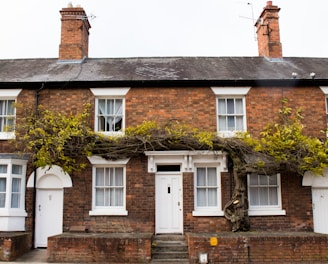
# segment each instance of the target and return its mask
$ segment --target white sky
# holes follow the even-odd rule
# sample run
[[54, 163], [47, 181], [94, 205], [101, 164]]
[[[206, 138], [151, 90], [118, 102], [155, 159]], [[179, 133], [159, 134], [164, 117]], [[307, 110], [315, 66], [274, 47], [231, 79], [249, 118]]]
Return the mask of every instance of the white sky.
[[[93, 15], [97, 17], [90, 20], [91, 25], [89, 43], [89, 57], [97, 58], [112, 57], [186, 56], [258, 56], [257, 43], [254, 38], [254, 32], [252, 12], [256, 20], [266, 4], [266, 0], [254, 0], [250, 1], [236, 0], [72, 0], [73, 5], [80, 4], [89, 16]], [[60, 40], [60, 17], [59, 10], [67, 5], [71, 0], [0, 0], [0, 23], [1, 27], [0, 48], [0, 59], [17, 58], [57, 58]], [[280, 6], [280, 31], [284, 57], [296, 56], [309, 57], [328, 57], [328, 45], [327, 20], [328, 0], [273, 0], [273, 4]]]

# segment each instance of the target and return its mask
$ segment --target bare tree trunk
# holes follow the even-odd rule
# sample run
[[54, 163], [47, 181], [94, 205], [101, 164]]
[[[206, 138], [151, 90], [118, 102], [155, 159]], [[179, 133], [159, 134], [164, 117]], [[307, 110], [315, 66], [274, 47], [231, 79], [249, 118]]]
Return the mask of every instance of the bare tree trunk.
[[234, 182], [234, 190], [233, 195], [230, 201], [225, 205], [224, 210], [225, 217], [232, 223], [232, 232], [243, 231], [247, 231], [250, 229], [248, 211], [247, 185], [246, 184], [246, 172], [239, 172], [235, 169], [233, 170]]

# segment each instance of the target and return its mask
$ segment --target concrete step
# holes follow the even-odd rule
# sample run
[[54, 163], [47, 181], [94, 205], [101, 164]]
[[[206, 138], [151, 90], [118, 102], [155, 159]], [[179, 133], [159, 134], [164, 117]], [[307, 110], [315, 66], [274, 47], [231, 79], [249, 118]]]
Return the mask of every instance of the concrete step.
[[175, 262], [184, 263], [189, 263], [189, 257], [188, 246], [185, 239], [184, 235], [155, 235], [152, 240], [152, 262], [161, 263], [159, 262], [170, 263], [177, 263]]
[[187, 258], [186, 260], [182, 259], [174, 259], [166, 260], [156, 259], [152, 259], [150, 263], [161, 264], [177, 263], [182, 264], [189, 264], [189, 260]]

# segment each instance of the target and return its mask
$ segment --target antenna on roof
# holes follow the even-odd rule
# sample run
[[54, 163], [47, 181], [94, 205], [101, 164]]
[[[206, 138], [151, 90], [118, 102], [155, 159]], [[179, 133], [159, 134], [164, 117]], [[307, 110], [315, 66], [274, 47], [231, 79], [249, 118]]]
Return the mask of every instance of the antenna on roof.
[[[252, 20], [253, 25], [254, 39], [256, 42], [257, 40], [257, 38], [254, 24], [255, 24], [254, 14], [254, 10], [253, 5], [251, 2], [246, 2], [247, 5], [251, 7], [251, 17], [248, 17], [239, 15], [240, 19], [241, 18]], [[245, 5], [245, 2], [241, 2], [244, 3]]]

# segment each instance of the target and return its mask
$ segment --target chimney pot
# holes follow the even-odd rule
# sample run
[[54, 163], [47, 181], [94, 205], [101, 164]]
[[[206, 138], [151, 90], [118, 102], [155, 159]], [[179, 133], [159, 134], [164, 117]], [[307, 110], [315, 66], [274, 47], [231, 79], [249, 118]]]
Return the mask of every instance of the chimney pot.
[[69, 8], [73, 8], [72, 2], [69, 2], [67, 7]]
[[267, 6], [272, 6], [272, 1], [267, 1]]

